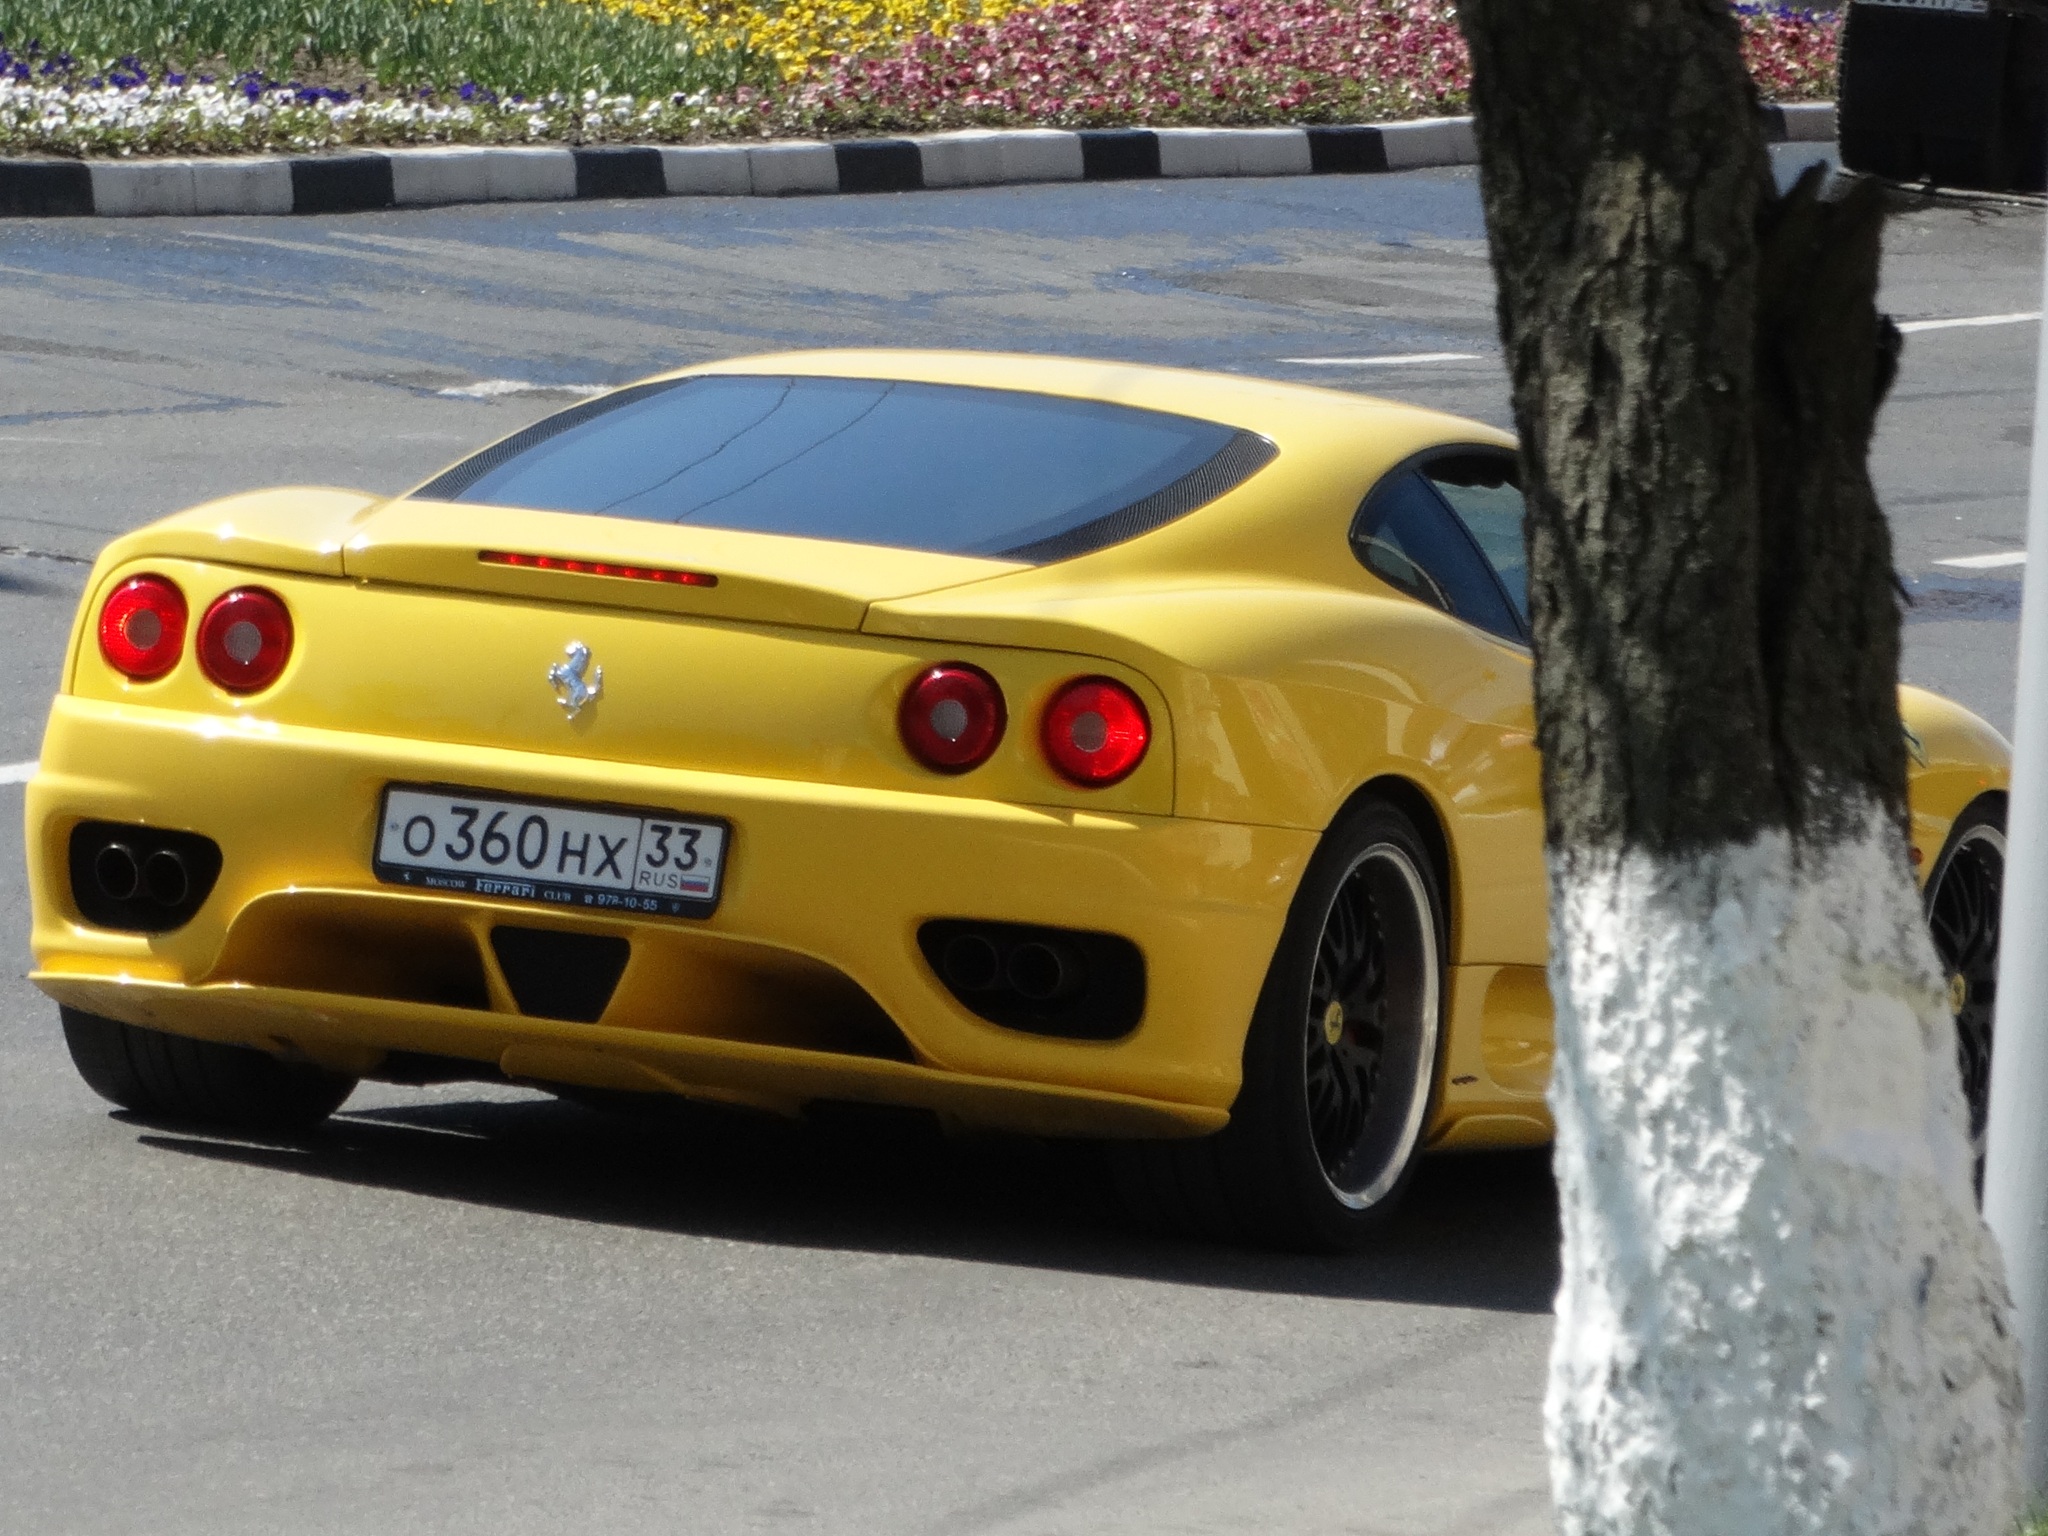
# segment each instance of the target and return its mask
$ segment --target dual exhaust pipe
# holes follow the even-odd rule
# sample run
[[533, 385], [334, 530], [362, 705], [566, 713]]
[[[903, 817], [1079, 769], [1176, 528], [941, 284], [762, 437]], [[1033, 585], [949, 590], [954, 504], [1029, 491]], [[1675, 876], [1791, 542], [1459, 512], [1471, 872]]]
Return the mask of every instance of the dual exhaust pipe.
[[124, 903], [145, 899], [164, 907], [177, 908], [187, 902], [193, 887], [192, 874], [183, 856], [173, 849], [160, 847], [140, 854], [125, 842], [109, 842], [98, 851], [92, 867], [100, 892], [111, 901]]
[[1063, 1001], [1079, 993], [1086, 984], [1086, 965], [1069, 944], [1032, 939], [1010, 946], [1006, 955], [987, 934], [970, 931], [953, 936], [943, 950], [941, 964], [946, 981], [959, 992], [982, 993], [1005, 987], [1030, 1003], [1049, 1004]]
[[1145, 962], [1136, 945], [1123, 936], [1093, 931], [988, 920], [949, 918], [925, 921], [918, 930], [918, 946], [936, 979], [964, 1009], [991, 1023], [1030, 1034], [1077, 1039], [1106, 1040], [1121, 1038], [1136, 1028], [1144, 1012], [1146, 992]]
[[222, 869], [221, 849], [213, 840], [198, 833], [132, 824], [93, 821], [77, 824], [70, 833], [68, 862], [73, 903], [86, 922], [98, 927], [127, 932], [167, 932], [187, 924], [207, 899]]

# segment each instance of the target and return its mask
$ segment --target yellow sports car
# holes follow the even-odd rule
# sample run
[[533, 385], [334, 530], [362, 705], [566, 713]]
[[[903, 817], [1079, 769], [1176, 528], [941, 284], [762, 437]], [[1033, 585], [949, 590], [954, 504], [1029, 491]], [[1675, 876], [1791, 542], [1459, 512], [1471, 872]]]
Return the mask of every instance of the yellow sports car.
[[[59, 1003], [71, 1053], [89, 1085], [133, 1111], [281, 1127], [319, 1120], [363, 1077], [412, 1083], [496, 1076], [554, 1087], [671, 1094], [795, 1113], [824, 1100], [925, 1107], [954, 1122], [1108, 1141], [1130, 1198], [1173, 1227], [1255, 1240], [1342, 1248], [1391, 1208], [1425, 1149], [1537, 1144], [1549, 1138], [1545, 887], [1513, 440], [1481, 424], [1382, 400], [1279, 383], [1086, 361], [929, 352], [823, 352], [744, 359], [662, 375], [550, 416], [395, 498], [306, 487], [231, 496], [114, 541], [90, 577], [26, 809], [38, 985]], [[1997, 733], [1956, 705], [1907, 689], [1915, 838], [1966, 1039], [1985, 1058], [2007, 750]]]

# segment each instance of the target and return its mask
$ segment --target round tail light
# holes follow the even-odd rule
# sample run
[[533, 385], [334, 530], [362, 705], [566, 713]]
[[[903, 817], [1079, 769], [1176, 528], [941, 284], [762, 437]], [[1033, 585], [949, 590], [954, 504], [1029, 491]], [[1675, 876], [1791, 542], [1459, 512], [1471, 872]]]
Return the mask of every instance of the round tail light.
[[248, 693], [261, 690], [274, 682], [288, 661], [293, 645], [293, 626], [284, 602], [272, 593], [260, 588], [238, 588], [223, 595], [206, 610], [197, 632], [197, 654], [202, 669], [210, 680], [229, 692]]
[[909, 685], [899, 709], [899, 730], [907, 750], [923, 765], [938, 772], [963, 773], [985, 762], [998, 746], [1006, 726], [1006, 709], [1000, 688], [988, 674], [963, 663], [949, 663], [930, 667]]
[[124, 582], [108, 597], [99, 618], [98, 635], [102, 655], [111, 666], [133, 681], [150, 681], [170, 672], [181, 656], [188, 615], [187, 603], [180, 589], [165, 577], [141, 574]]
[[1088, 677], [1066, 683], [1054, 697], [1044, 715], [1041, 736], [1046, 756], [1058, 774], [1077, 785], [1090, 788], [1109, 786], [1125, 778], [1139, 766], [1150, 744], [1149, 718], [1143, 704], [1131, 689], [1108, 677]]

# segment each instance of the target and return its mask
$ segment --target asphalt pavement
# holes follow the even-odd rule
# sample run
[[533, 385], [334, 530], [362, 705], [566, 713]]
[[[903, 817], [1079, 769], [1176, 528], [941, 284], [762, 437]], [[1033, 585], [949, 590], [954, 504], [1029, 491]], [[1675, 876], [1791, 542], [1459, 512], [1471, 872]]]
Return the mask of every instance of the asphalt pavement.
[[[9, 819], [0, 850], [0, 1256], [0, 1533], [539, 1532], [1460, 1532], [1548, 1531], [1539, 1414], [1556, 1223], [1541, 1155], [1437, 1159], [1381, 1245], [1347, 1261], [1235, 1253], [1130, 1232], [1082, 1150], [1001, 1139], [950, 1140], [893, 1120], [794, 1125], [707, 1112], [629, 1122], [513, 1089], [365, 1087], [327, 1134], [297, 1146], [238, 1141], [114, 1117], [74, 1079], [47, 1003], [28, 986], [19, 832]], [[1396, 395], [1508, 422], [1473, 175], [1446, 170], [1377, 177], [1025, 187], [854, 198], [510, 205], [331, 217], [0, 222], [0, 626], [14, 706], [0, 715], [0, 764], [31, 759], [86, 561], [109, 536], [204, 497], [276, 482], [396, 489], [593, 388], [720, 355], [824, 344], [1002, 347], [1220, 368]], [[1909, 594], [1907, 672], [2009, 727], [2018, 595], [2021, 547], [2035, 347], [2043, 227], [2039, 209], [1961, 202], [1901, 205], [1890, 226], [1883, 301], [1910, 329], [1874, 457]]]

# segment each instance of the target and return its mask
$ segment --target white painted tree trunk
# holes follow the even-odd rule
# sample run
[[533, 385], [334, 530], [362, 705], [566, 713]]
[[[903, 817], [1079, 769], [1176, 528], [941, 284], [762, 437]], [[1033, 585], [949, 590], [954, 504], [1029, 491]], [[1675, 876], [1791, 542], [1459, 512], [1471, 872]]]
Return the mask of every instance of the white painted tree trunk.
[[1874, 806], [1838, 842], [1797, 845], [1783, 833], [1677, 860], [1587, 852], [1552, 857], [1553, 965], [1558, 1051], [1552, 1089], [1565, 1251], [1546, 1415], [1555, 1498], [1562, 1532], [1750, 1536], [1820, 1532], [1867, 1536], [2006, 1536], [2019, 1504], [2017, 1369], [2000, 1257], [1976, 1210], [1951, 1019], [1898, 832]]

